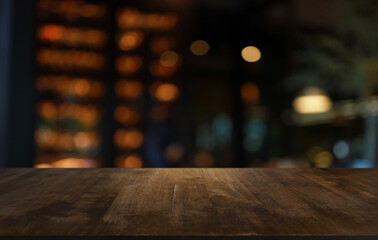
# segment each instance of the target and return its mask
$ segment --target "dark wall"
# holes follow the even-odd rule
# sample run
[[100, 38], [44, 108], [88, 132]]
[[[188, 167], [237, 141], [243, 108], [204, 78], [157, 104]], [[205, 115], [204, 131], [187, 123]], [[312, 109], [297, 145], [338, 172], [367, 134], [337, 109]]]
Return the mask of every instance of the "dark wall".
[[34, 1], [12, 0], [0, 0], [0, 71], [0, 159], [0, 167], [32, 167], [33, 148], [32, 144], [33, 140], [34, 112], [34, 92], [29, 90], [34, 88], [33, 73], [33, 39]]

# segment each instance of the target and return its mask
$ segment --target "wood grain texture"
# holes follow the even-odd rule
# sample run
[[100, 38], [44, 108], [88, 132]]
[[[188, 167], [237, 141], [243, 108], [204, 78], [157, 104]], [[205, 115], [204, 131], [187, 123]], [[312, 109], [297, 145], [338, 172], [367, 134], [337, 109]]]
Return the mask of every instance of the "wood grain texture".
[[136, 169], [0, 169], [0, 237], [11, 236], [50, 236], [65, 237], [74, 236], [111, 237], [131, 239], [146, 239], [150, 236], [161, 236], [161, 239], [178, 236], [190, 239], [208, 239], [220, 236], [239, 239], [261, 239], [256, 237], [298, 237], [314, 236], [321, 237], [343, 236], [352, 239], [378, 239], [378, 170], [372, 169]]

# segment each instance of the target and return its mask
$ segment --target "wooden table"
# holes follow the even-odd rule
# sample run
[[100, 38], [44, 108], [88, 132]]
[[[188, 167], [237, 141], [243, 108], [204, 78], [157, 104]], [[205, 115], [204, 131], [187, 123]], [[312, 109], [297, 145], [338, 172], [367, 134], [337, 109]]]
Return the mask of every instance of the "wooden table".
[[372, 169], [185, 169], [0, 169], [0, 239], [37, 239], [192, 239], [320, 239], [378, 239], [378, 170]]

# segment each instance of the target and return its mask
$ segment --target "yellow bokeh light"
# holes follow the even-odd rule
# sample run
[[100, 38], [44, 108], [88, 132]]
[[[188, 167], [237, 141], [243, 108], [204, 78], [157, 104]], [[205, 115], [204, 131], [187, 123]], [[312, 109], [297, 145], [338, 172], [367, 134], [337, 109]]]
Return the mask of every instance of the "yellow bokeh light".
[[321, 151], [323, 152], [318, 153], [315, 157], [314, 161], [315, 167], [320, 168], [325, 168], [330, 167], [333, 161], [333, 155], [330, 153], [325, 151]]
[[320, 89], [316, 87], [306, 87], [302, 92], [294, 101], [293, 104], [295, 111], [301, 114], [310, 114], [323, 113], [328, 111], [331, 109], [332, 103], [329, 97]]
[[248, 62], [257, 62], [261, 57], [261, 53], [259, 49], [253, 46], [248, 46], [244, 48], [243, 49], [241, 53], [243, 59]]
[[203, 40], [197, 40], [193, 42], [190, 47], [190, 51], [195, 55], [199, 56], [203, 56], [204, 55], [209, 51], [210, 47], [208, 43], [209, 42], [207, 42]]

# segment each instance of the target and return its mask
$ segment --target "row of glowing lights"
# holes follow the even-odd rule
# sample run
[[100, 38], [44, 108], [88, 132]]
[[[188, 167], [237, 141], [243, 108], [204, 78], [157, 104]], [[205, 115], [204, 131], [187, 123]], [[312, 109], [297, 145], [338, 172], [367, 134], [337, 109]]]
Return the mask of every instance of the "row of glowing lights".
[[[331, 166], [334, 160], [333, 154], [329, 152], [322, 149], [321, 147], [316, 146], [309, 149], [307, 153], [307, 158], [311, 166], [319, 168], [326, 168]], [[38, 168], [71, 168], [76, 167], [80, 168], [87, 167], [97, 167], [88, 159], [69, 158], [67, 159], [62, 159], [49, 164], [45, 163], [36, 164], [35, 167]], [[127, 168], [138, 168], [143, 167], [143, 160], [139, 154], [131, 154], [127, 155], [116, 157], [115, 165], [116, 167]], [[195, 166], [200, 167], [210, 167], [214, 166], [215, 162], [214, 158], [211, 154], [204, 152], [200, 151], [193, 155], [193, 162]], [[166, 157], [174, 162], [182, 158], [184, 151], [181, 145], [173, 144], [166, 148]], [[334, 145], [333, 151], [336, 156], [340, 158], [345, 158], [349, 153], [349, 148], [348, 144], [344, 141], [339, 141]]]
[[[86, 47], [92, 47], [99, 48], [104, 47], [107, 41], [106, 33], [101, 30], [90, 28], [83, 28], [63, 26], [63, 25], [48, 24], [39, 27], [37, 30], [37, 36], [40, 41], [75, 47], [79, 46]], [[135, 49], [141, 45], [145, 38], [145, 32], [134, 30], [132, 31], [128, 31], [121, 33], [116, 37], [120, 51], [130, 51]], [[155, 37], [150, 40], [149, 45], [152, 52], [156, 55], [175, 47], [176, 43], [175, 38], [167, 36], [158, 36], [160, 37]]]
[[98, 147], [100, 143], [100, 138], [96, 132], [90, 131], [82, 131], [74, 133], [62, 132], [55, 130], [47, 128], [38, 128], [35, 133], [35, 138], [37, 145], [40, 149], [47, 150], [52, 150], [65, 151], [72, 150], [85, 151], [89, 149], [93, 149]]
[[97, 48], [103, 48], [107, 41], [107, 37], [105, 32], [100, 30], [87, 28], [70, 27], [61, 25], [49, 24], [41, 26], [37, 30], [37, 36], [41, 41], [46, 42], [55, 43], [73, 47], [78, 46], [85, 46]]
[[178, 16], [174, 13], [164, 13], [160, 14], [156, 13], [141, 13], [138, 9], [134, 8], [122, 8], [117, 11], [116, 16], [119, 28], [126, 29], [146, 29], [162, 31], [166, 31], [172, 29], [176, 26], [178, 22]]
[[[103, 54], [97, 53], [91, 51], [73, 50], [61, 50], [42, 48], [37, 53], [37, 60], [40, 65], [55, 68], [66, 70], [79, 70], [83, 69], [90, 70], [99, 70], [103, 68], [105, 64], [105, 58]], [[160, 58], [152, 61], [149, 66], [149, 69], [152, 75], [158, 77], [168, 77], [175, 73], [180, 62], [181, 58], [175, 51], [167, 51], [161, 54]], [[126, 75], [131, 75], [136, 73], [141, 69], [143, 62], [142, 58], [138, 55], [125, 55], [121, 56], [116, 59], [115, 66], [119, 73]]]
[[[140, 46], [141, 46], [145, 39], [145, 33], [139, 30], [135, 30], [131, 31], [126, 31], [118, 34], [116, 37], [118, 44], [119, 49], [123, 51], [130, 51], [134, 50]], [[154, 55], [159, 55], [164, 52], [176, 47], [177, 41], [174, 36], [154, 36], [149, 40], [148, 44], [151, 51]]]
[[[40, 163], [33, 166], [36, 168], [77, 168], [94, 167], [98, 167], [98, 163], [93, 163], [93, 160], [88, 159], [72, 158], [66, 158], [68, 159], [63, 159], [50, 163]], [[135, 153], [130, 153], [132, 154], [120, 155], [115, 159], [115, 167], [124, 168], [139, 168], [143, 167], [143, 160], [140, 155]], [[166, 158], [171, 162], [177, 162], [181, 160], [185, 152], [185, 150], [181, 144], [173, 143], [166, 148], [165, 153]], [[215, 165], [215, 160], [213, 156], [208, 153], [200, 151], [193, 155], [193, 164], [197, 167], [211, 167]]]
[[39, 116], [45, 119], [52, 121], [57, 121], [55, 120], [63, 121], [67, 119], [74, 119], [79, 123], [85, 128], [90, 128], [96, 126], [99, 121], [101, 117], [99, 110], [95, 105], [89, 104], [62, 103], [61, 104], [55, 103], [52, 101], [43, 101], [37, 104], [37, 112]]
[[101, 82], [94, 80], [95, 79], [69, 77], [64, 75], [40, 75], [36, 80], [36, 89], [41, 92], [47, 91], [51, 91], [63, 97], [68, 97], [75, 96], [83, 98], [83, 97], [90, 98], [99, 98], [105, 95], [105, 84]]
[[61, 50], [45, 48], [38, 49], [37, 56], [37, 60], [40, 65], [45, 66], [52, 68], [56, 68], [66, 70], [79, 70], [83, 69], [90, 70], [99, 70], [103, 68], [105, 64], [105, 55], [91, 51], [73, 50], [75, 49], [65, 50]]
[[[150, 85], [150, 94], [154, 97], [159, 101], [164, 102], [170, 102], [175, 100], [179, 97], [180, 93], [178, 87], [174, 84], [170, 83], [156, 82]], [[116, 83], [115, 90], [117, 96], [126, 99], [136, 99], [140, 98], [143, 94], [143, 88], [144, 88], [142, 83], [136, 80], [120, 80]]]
[[[34, 166], [36, 168], [89, 168], [98, 167], [99, 165], [97, 161], [94, 161], [90, 159], [74, 158], [67, 158], [65, 159], [61, 159], [57, 161], [50, 163], [39, 163]], [[139, 154], [131, 154], [130, 155], [122, 156], [117, 157], [115, 161], [115, 166], [119, 168], [141, 168], [143, 165], [143, 161]]]
[[[48, 128], [38, 128], [35, 133], [35, 137], [37, 145], [41, 149], [66, 150], [85, 150], [94, 148], [98, 147], [100, 140], [98, 134], [92, 131], [82, 131], [74, 133], [64, 132], [55, 130]], [[141, 131], [135, 128], [128, 129], [124, 128], [120, 128], [115, 132], [114, 137], [114, 141], [117, 147], [121, 149], [129, 150], [133, 150], [137, 149], [141, 147], [143, 143], [144, 137]]]
[[107, 12], [107, 6], [104, 4], [89, 4], [82, 0], [73, 1], [49, 0], [39, 0], [38, 5], [38, 10], [42, 10], [59, 16], [73, 21], [79, 18], [90, 19], [100, 19], [105, 17]]
[[[52, 121], [63, 121], [67, 119], [73, 119], [79, 123], [85, 128], [91, 128], [97, 125], [101, 117], [99, 110], [93, 105], [67, 104], [68, 103], [59, 104], [55, 104], [51, 101], [43, 101], [37, 105], [37, 112], [40, 117], [47, 120]], [[116, 120], [118, 122], [125, 125], [130, 126], [136, 125], [140, 120], [140, 114], [138, 110], [127, 105], [120, 105], [115, 109], [114, 113], [114, 117]], [[169, 105], [161, 105], [159, 104], [154, 106], [151, 110], [150, 114], [153, 119], [158, 120], [162, 120], [166, 118], [169, 112]], [[166, 98], [168, 96], [162, 95]]]
[[[153, 60], [149, 65], [149, 69], [152, 75], [158, 77], [167, 77], [172, 75], [176, 72], [179, 61], [179, 56], [176, 52], [172, 51], [167, 51], [162, 54], [161, 55], [160, 59]], [[136, 55], [124, 55], [117, 58], [115, 64], [116, 68], [118, 72], [124, 75], [131, 75], [137, 73], [141, 68], [143, 64], [143, 60], [140, 56], [135, 54]]]

